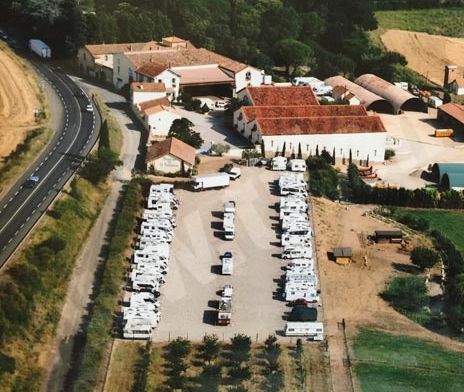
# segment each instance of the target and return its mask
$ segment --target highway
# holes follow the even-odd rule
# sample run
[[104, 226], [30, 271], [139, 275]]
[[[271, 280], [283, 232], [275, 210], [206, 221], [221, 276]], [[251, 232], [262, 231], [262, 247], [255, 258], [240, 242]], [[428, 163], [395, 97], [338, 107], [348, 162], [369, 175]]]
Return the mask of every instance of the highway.
[[[43, 63], [34, 60], [32, 62], [36, 69], [39, 77], [44, 83], [49, 83], [58, 97], [62, 110], [59, 129], [52, 137], [51, 141], [40, 155], [9, 191], [0, 201], [0, 268], [4, 266], [10, 256], [11, 256], [65, 185], [94, 145], [98, 137], [101, 121], [100, 117], [94, 103], [90, 101], [88, 96], [68, 77], [60, 69], [54, 69]], [[32, 188], [24, 186], [30, 175], [39, 176], [39, 183]], [[84, 109], [90, 102], [94, 107], [93, 113]]]

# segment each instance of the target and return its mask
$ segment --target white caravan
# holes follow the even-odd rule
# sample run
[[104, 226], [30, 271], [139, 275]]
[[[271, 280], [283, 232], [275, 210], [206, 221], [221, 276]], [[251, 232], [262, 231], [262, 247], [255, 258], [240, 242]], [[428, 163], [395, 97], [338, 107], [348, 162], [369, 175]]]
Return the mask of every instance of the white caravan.
[[286, 247], [283, 249], [282, 256], [283, 259], [295, 259], [308, 258], [312, 258], [313, 252], [312, 253], [312, 248], [308, 246], [299, 246], [295, 247]]
[[287, 166], [287, 159], [286, 157], [278, 156], [271, 159], [271, 170], [276, 171], [285, 171]]
[[322, 341], [324, 337], [323, 335], [324, 333], [323, 324], [319, 322], [287, 322], [285, 330], [285, 336], [306, 336], [311, 339], [315, 341]]
[[305, 172], [307, 168], [306, 163], [303, 159], [294, 159], [290, 160], [288, 167], [292, 172]]

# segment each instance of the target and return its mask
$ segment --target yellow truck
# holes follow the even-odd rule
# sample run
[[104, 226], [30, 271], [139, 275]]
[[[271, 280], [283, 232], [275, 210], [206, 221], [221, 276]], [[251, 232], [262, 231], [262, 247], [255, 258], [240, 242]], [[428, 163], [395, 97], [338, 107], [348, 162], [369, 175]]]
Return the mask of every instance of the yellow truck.
[[449, 137], [453, 136], [454, 132], [453, 129], [436, 129], [434, 135], [436, 137]]

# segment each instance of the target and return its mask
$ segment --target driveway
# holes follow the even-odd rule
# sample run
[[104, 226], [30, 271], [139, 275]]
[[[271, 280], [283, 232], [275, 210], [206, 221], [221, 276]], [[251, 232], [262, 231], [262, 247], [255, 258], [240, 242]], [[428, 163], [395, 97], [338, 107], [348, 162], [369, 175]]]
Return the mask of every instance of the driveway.
[[232, 121], [228, 126], [229, 121], [224, 111], [213, 111], [205, 115], [194, 112], [188, 111], [176, 105], [176, 109], [182, 117], [184, 117], [191, 121], [194, 125], [193, 129], [197, 132], [199, 132], [204, 141], [201, 149], [208, 149], [211, 147], [211, 143], [226, 143], [233, 147], [243, 147], [248, 146], [248, 141], [232, 129]]

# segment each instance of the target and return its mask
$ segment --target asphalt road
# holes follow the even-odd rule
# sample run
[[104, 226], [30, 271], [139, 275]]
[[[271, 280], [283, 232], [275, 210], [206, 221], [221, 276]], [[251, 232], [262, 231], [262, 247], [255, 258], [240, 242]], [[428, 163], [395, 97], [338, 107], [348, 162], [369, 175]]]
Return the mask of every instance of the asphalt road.
[[[34, 60], [33, 64], [38, 72], [39, 78], [44, 83], [48, 83], [55, 91], [62, 106], [60, 117], [61, 125], [46, 148], [0, 202], [0, 269], [27, 235], [65, 185], [96, 142], [101, 121], [99, 114], [93, 102], [94, 112], [89, 112], [84, 109], [90, 102], [87, 94], [59, 69], [52, 68], [45, 64]], [[39, 182], [35, 187], [31, 188], [23, 186], [31, 174], [39, 177]]]

